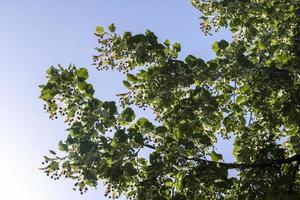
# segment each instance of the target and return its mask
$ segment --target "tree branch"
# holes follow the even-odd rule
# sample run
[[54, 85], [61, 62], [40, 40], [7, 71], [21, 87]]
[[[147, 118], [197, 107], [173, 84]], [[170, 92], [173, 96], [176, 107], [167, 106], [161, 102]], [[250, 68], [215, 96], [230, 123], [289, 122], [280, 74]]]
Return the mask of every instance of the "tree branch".
[[[186, 158], [186, 159], [195, 161], [205, 163], [208, 165], [218, 165], [224, 167], [228, 169], [237, 169], [256, 168], [263, 168], [276, 166], [284, 164], [287, 164], [295, 162], [295, 161], [300, 162], [300, 154], [297, 154], [293, 156], [292, 157], [280, 159], [268, 160], [264, 162], [243, 163], [229, 163], [212, 161], [204, 159], [198, 158]], [[155, 147], [151, 145], [147, 144], [144, 144], [144, 146], [149, 148], [155, 150]]]
[[300, 154], [298, 154], [291, 157], [283, 159], [278, 159], [270, 160], [263, 162], [245, 163], [232, 163], [218, 162], [206, 160], [204, 159], [192, 158], [192, 160], [203, 162], [209, 164], [213, 164], [218, 165], [224, 167], [228, 169], [235, 169], [240, 168], [238, 169], [255, 168], [261, 168], [272, 167], [278, 165], [286, 164], [291, 163], [296, 161], [300, 161]]
[[155, 147], [151, 145], [147, 144], [144, 144], [142, 145], [151, 149], [155, 150]]

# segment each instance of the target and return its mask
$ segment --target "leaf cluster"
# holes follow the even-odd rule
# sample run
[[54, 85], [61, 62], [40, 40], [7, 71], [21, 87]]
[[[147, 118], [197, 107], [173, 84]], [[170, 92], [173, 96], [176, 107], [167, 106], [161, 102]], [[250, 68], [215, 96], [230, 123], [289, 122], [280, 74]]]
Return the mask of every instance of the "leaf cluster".
[[[107, 32], [104, 27], [98, 26], [95, 33], [99, 44], [93, 57], [94, 63], [98, 70], [114, 69], [126, 74], [126, 79], [122, 82], [127, 89], [127, 93], [119, 94], [120, 104], [112, 101], [101, 101], [95, 97], [93, 87], [88, 81], [88, 72], [86, 68], [77, 68], [72, 65], [65, 69], [61, 66], [49, 68], [47, 72], [48, 83], [41, 86], [41, 97], [46, 103], [44, 107], [52, 119], [62, 116], [69, 125], [67, 140], [59, 142], [59, 149], [67, 155], [61, 158], [51, 151], [52, 157], [45, 157], [45, 173], [56, 179], [63, 176], [76, 180], [75, 187], [83, 193], [88, 186], [96, 186], [100, 180], [104, 180], [107, 186], [106, 195], [114, 199], [124, 194], [129, 198], [145, 200], [158, 199], [164, 200], [207, 199], [300, 199], [299, 165], [300, 161], [300, 56], [300, 34], [299, 1], [281, 0], [251, 0], [243, 1], [229, 0], [211, 1], [192, 0], [192, 4], [203, 13], [201, 27], [206, 34], [221, 27], [228, 27], [234, 34], [232, 42], [221, 40], [213, 43], [212, 48], [216, 54], [215, 58], [207, 61], [190, 54], [183, 59], [178, 58], [182, 45], [167, 40], [160, 42], [155, 34], [148, 30], [143, 34], [133, 34], [129, 31], [119, 35], [114, 24], [110, 25]], [[215, 147], [218, 138], [234, 140], [232, 152], [237, 162], [231, 163], [224, 162], [222, 152], [218, 152]], [[151, 122], [145, 118], [136, 119], [134, 106], [152, 109], [156, 116], [156, 122]], [[148, 156], [139, 152], [148, 148]], [[232, 169], [236, 175], [231, 177]]]

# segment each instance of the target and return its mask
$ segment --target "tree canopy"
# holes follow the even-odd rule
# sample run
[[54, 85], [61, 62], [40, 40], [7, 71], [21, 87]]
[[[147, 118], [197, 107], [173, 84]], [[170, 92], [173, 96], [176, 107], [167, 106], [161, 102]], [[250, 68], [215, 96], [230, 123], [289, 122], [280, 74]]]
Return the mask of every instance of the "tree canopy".
[[[44, 172], [55, 179], [62, 177], [74, 179], [76, 188], [83, 194], [89, 186], [93, 187], [98, 185], [99, 181], [103, 181], [107, 187], [105, 195], [113, 199], [125, 195], [128, 199], [149, 200], [169, 200], [258, 199], [300, 199], [300, 51], [300, 0], [206, 0], [191, 0], [194, 7], [200, 11], [200, 27], [206, 35], [223, 27], [230, 29], [233, 35], [232, 41], [219, 40], [213, 43], [212, 47], [216, 55], [214, 59], [207, 61], [190, 54], [184, 59], [177, 58], [181, 50], [181, 45], [167, 40], [161, 43], [154, 33], [148, 30], [143, 34], [117, 33], [114, 23], [106, 29], [100, 26], [96, 27], [95, 33], [99, 43], [93, 56], [94, 64], [99, 70], [113, 69], [125, 73], [127, 78], [123, 82], [128, 92], [117, 95], [121, 101], [102, 101], [94, 96], [94, 88], [88, 81], [89, 74], [87, 68], [78, 68], [71, 64], [68, 68], [51, 66], [47, 72], [48, 83], [41, 85], [41, 97], [45, 102], [45, 110], [50, 114], [50, 118], [63, 117], [68, 124], [67, 139], [59, 142], [59, 150], [64, 152], [64, 156], [57, 155], [54, 151], [50, 151], [50, 156], [45, 156]], [[225, 162], [221, 153], [214, 148], [219, 137], [225, 140], [234, 140], [233, 154], [236, 160], [233, 164]], [[135, 108], [150, 108], [156, 115], [155, 123], [144, 117], [136, 119]], [[140, 153], [143, 149], [149, 149], [147, 156]]]

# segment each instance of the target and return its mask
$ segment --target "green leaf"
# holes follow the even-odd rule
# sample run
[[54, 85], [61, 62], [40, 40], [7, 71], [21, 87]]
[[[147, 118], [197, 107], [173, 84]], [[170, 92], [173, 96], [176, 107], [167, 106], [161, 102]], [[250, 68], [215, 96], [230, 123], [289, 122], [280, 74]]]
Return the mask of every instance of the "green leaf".
[[129, 81], [124, 80], [123, 83], [123, 84], [127, 89], [131, 89], [131, 83], [130, 85]]
[[103, 109], [104, 107], [107, 111], [108, 109], [109, 114], [112, 115], [117, 114], [117, 110], [116, 103], [113, 101], [105, 101], [103, 104]]
[[233, 154], [236, 160], [238, 160], [238, 157], [241, 149], [240, 144], [240, 137], [236, 136], [234, 142]]
[[243, 103], [245, 100], [245, 96], [241, 95], [239, 95], [236, 99], [236, 103], [239, 105]]
[[180, 52], [181, 51], [181, 47], [180, 43], [175, 43], [173, 44], [173, 48], [176, 52]]
[[264, 50], [267, 48], [265, 44], [260, 40], [258, 40], [258, 45], [259, 49]]
[[201, 134], [199, 137], [200, 143], [205, 145], [208, 146], [212, 145], [212, 140], [209, 136]]
[[168, 39], [164, 41], [164, 44], [168, 47], [169, 47], [171, 43], [170, 40], [169, 41]]
[[61, 141], [60, 140], [58, 147], [60, 151], [63, 151], [68, 152], [68, 145], [64, 143]]
[[280, 62], [286, 62], [289, 58], [290, 57], [288, 53], [286, 52], [281, 52], [279, 53], [275, 53], [275, 59]]
[[85, 82], [78, 82], [78, 86], [77, 84], [79, 90], [81, 91], [85, 91], [85, 90], [87, 83]]
[[148, 122], [150, 121], [146, 118], [142, 117], [143, 118], [139, 118], [137, 122], [136, 122], [138, 126], [142, 127]]
[[110, 146], [114, 148], [117, 146], [117, 143], [115, 139], [112, 139], [110, 143]]
[[92, 149], [93, 151], [94, 145], [93, 143], [89, 141], [81, 140], [79, 144], [79, 153], [84, 154], [85, 154], [91, 151]]
[[273, 46], [277, 45], [278, 43], [278, 41], [274, 39], [272, 41], [271, 39], [270, 45]]
[[156, 132], [160, 134], [163, 134], [167, 132], [169, 130], [165, 127], [163, 126], [159, 126], [157, 127], [156, 128]]
[[234, 18], [230, 21], [229, 26], [230, 24], [230, 29], [232, 32], [236, 32], [238, 30], [238, 26], [239, 26], [241, 22], [240, 18]]
[[213, 49], [215, 53], [218, 53], [219, 51], [224, 49], [228, 47], [229, 44], [228, 43], [226, 40], [222, 40], [219, 42], [215, 41], [212, 46], [212, 50]]
[[222, 154], [219, 154], [214, 151], [211, 152], [211, 157], [212, 161], [215, 161], [216, 162], [223, 159], [223, 158]]
[[127, 138], [127, 135], [126, 135], [124, 130], [117, 130], [114, 136], [118, 141], [119, 142], [125, 142]]
[[94, 93], [95, 92], [92, 85], [88, 83], [84, 82], [78, 82], [78, 86], [77, 84], [79, 90], [82, 92], [84, 92], [86, 97], [92, 97], [92, 96]]
[[59, 72], [57, 71], [59, 70], [54, 67], [52, 65], [47, 71], [47, 73], [49, 76], [58, 75]]
[[93, 95], [95, 91], [93, 88], [94, 87], [90, 84], [87, 84], [85, 88], [85, 93], [86, 91], [85, 96], [86, 97], [87, 97], [91, 99], [92, 99]]
[[114, 24], [115, 23], [113, 23], [109, 25], [108, 28], [111, 32], [115, 32], [116, 28]]
[[171, 179], [167, 179], [166, 181], [165, 179], [164, 185], [166, 185], [168, 187], [172, 187], [174, 183], [173, 182]]
[[58, 170], [59, 169], [59, 165], [58, 162], [54, 161], [52, 161], [49, 166], [49, 170], [52, 171]]
[[212, 48], [215, 53], [219, 52], [220, 48], [219, 50], [218, 42], [217, 41], [213, 43]]
[[134, 136], [134, 140], [137, 144], [142, 145], [144, 144], [144, 140], [143, 135], [139, 132], [137, 132]]
[[291, 136], [295, 136], [299, 134], [300, 132], [299, 127], [295, 126], [296, 127], [293, 127], [287, 130], [287, 134]]
[[249, 91], [249, 86], [247, 85], [245, 85], [241, 87], [240, 86], [239, 90], [241, 93], [245, 93]]
[[223, 123], [226, 129], [227, 133], [234, 131], [236, 124], [234, 120], [234, 116], [235, 115], [231, 114], [229, 115], [223, 119]]
[[69, 129], [69, 133], [72, 138], [77, 138], [83, 135], [83, 132], [81, 128], [79, 127], [77, 127], [73, 125], [75, 127], [73, 127]]
[[157, 41], [157, 37], [152, 31], [148, 30], [147, 29], [145, 33], [151, 43], [156, 43]]
[[86, 80], [89, 76], [88, 73], [87, 69], [85, 68], [81, 68], [77, 70], [76, 69], [75, 75], [76, 73], [77, 78], [82, 81]]
[[103, 36], [105, 33], [105, 31], [103, 27], [101, 26], [96, 26], [96, 34], [100, 36]]
[[136, 81], [137, 79], [133, 74], [127, 73], [127, 75], [126, 76], [128, 81]]
[[128, 174], [130, 176], [134, 176], [138, 174], [137, 168], [136, 170], [132, 163], [128, 162], [126, 164], [125, 162], [124, 169]]
[[226, 40], [220, 40], [222, 41], [218, 42], [218, 46], [220, 49], [224, 49], [228, 47], [229, 44], [228, 43]]
[[182, 123], [184, 124], [180, 124], [179, 127], [179, 131], [181, 135], [188, 135], [186, 136], [191, 135], [193, 134], [193, 130], [188, 123]]
[[172, 58], [177, 58], [178, 56], [178, 52], [175, 50], [168, 52], [174, 57]]
[[121, 114], [121, 123], [124, 125], [126, 125], [133, 121], [135, 118], [135, 114], [133, 110], [129, 107], [126, 108], [126, 110], [125, 108]]
[[41, 96], [39, 97], [45, 101], [48, 101], [54, 98], [54, 95], [50, 89], [43, 89], [41, 93], [43, 94], [39, 95]]

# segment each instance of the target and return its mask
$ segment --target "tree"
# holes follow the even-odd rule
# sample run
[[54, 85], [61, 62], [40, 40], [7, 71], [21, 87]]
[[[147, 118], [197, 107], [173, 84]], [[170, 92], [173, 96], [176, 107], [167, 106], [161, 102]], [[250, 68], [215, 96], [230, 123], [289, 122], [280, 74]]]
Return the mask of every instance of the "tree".
[[[290, 0], [210, 0], [204, 1], [192, 0], [193, 6], [203, 13], [201, 20], [201, 27], [206, 35], [224, 26], [233, 32], [233, 39], [230, 43], [224, 40], [215, 42], [212, 46], [216, 54], [215, 58], [206, 62], [200, 58], [189, 54], [184, 60], [177, 59], [181, 48], [179, 43], [172, 43], [168, 40], [160, 44], [154, 33], [148, 30], [143, 34], [134, 35], [128, 31], [120, 35], [116, 33], [114, 24], [110, 25], [107, 31], [102, 27], [98, 26], [95, 33], [99, 40], [98, 52], [93, 57], [94, 63], [99, 70], [115, 69], [126, 73], [127, 79], [122, 82], [129, 92], [118, 94], [121, 103], [99, 100], [94, 95], [94, 88], [88, 81], [88, 70], [71, 65], [67, 68], [51, 66], [47, 72], [48, 82], [41, 86], [41, 98], [46, 102], [45, 108], [52, 119], [62, 114], [69, 125], [67, 140], [59, 142], [59, 150], [64, 151], [67, 156], [61, 157], [50, 151], [51, 156], [45, 157], [44, 172], [56, 179], [62, 176], [76, 180], [75, 187], [82, 193], [86, 191], [87, 186], [96, 186], [101, 179], [107, 184], [106, 194], [114, 199], [124, 194], [130, 199], [150, 200], [221, 199], [300, 199], [300, 65], [300, 0]], [[234, 139], [234, 155], [237, 162], [231, 163], [224, 162], [221, 153], [214, 149], [218, 136], [225, 140]], [[156, 122], [152, 122], [143, 117], [136, 120], [134, 110], [138, 107], [152, 109], [156, 116]], [[143, 157], [138, 153], [143, 149], [150, 149], [149, 157]]]

